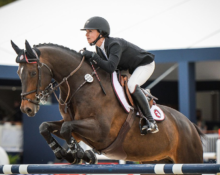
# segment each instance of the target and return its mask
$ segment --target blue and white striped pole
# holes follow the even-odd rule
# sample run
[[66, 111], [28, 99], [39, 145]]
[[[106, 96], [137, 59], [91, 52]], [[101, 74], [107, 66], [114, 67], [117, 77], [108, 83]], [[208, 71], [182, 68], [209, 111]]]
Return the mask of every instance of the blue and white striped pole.
[[34, 164], [30, 164], [28, 165], [0, 165], [0, 174], [139, 174], [143, 173], [150, 174], [215, 174], [220, 172], [220, 164], [135, 164], [113, 165], [68, 165]]

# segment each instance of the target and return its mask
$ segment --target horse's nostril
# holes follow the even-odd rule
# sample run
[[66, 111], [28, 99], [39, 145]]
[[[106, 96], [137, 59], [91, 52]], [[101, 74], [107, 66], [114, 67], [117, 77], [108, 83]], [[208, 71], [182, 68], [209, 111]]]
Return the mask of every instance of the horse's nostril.
[[26, 113], [31, 113], [33, 111], [29, 108], [26, 108]]

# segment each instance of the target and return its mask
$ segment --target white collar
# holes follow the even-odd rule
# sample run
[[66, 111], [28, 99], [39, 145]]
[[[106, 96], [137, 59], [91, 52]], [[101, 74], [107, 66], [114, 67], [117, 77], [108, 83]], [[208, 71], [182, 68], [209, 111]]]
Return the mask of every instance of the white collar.
[[106, 39], [104, 39], [101, 46], [99, 48], [103, 50], [105, 50], [104, 46], [105, 40]]

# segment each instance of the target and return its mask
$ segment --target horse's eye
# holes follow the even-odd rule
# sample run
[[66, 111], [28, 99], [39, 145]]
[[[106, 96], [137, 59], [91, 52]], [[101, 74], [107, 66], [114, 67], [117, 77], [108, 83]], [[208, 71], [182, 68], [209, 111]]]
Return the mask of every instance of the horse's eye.
[[32, 74], [31, 75], [32, 77], [36, 75], [36, 72], [34, 71], [30, 73]]

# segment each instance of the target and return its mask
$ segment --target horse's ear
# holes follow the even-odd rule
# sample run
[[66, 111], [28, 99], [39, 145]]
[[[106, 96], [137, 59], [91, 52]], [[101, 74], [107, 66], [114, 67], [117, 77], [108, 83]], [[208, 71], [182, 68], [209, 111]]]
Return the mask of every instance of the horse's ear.
[[11, 39], [11, 44], [16, 53], [18, 54], [22, 51], [24, 50], [20, 49]]
[[31, 58], [36, 58], [36, 56], [33, 51], [30, 45], [26, 39], [25, 44], [26, 50], [28, 54], [30, 57]]
[[26, 60], [23, 58], [25, 58], [24, 51], [25, 50], [21, 49], [16, 45], [15, 44], [11, 39], [11, 44], [13, 48], [17, 54], [18, 56], [16, 58], [16, 62], [19, 63], [26, 63]]

